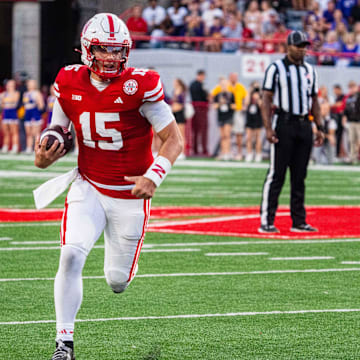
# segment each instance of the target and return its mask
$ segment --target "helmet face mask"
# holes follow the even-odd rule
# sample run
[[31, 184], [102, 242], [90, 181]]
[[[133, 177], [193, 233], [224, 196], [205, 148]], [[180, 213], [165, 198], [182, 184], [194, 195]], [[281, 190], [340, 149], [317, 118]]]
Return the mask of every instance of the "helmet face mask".
[[81, 60], [91, 71], [103, 79], [109, 79], [118, 77], [125, 68], [128, 60], [129, 53], [131, 46], [131, 40], [129, 31], [123, 21], [119, 19], [116, 15], [107, 13], [102, 13], [96, 15], [87, 22], [83, 29], [81, 36]]
[[104, 78], [110, 78], [119, 76], [124, 69], [127, 61], [129, 51], [129, 47], [119, 46], [93, 45], [91, 47], [91, 52], [94, 56], [91, 70], [98, 75]]

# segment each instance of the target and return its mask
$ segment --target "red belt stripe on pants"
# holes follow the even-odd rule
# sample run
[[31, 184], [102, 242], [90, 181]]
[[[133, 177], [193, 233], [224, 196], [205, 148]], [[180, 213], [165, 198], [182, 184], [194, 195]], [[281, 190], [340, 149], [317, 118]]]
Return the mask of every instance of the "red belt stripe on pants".
[[66, 232], [67, 222], [68, 204], [67, 198], [66, 196], [65, 203], [65, 207], [62, 220], [61, 235], [61, 244], [62, 246], [65, 245], [66, 239]]
[[145, 232], [149, 217], [150, 211], [150, 200], [144, 200], [144, 215], [145, 213], [141, 238], [139, 240], [137, 247], [132, 265], [129, 276], [128, 281], [128, 282], [131, 281], [135, 274], [136, 267], [140, 254], [143, 243]]

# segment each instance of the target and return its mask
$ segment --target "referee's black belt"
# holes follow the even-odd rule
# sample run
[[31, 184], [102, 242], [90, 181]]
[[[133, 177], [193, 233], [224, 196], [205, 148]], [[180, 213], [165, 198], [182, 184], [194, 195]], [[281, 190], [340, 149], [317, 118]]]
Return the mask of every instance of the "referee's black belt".
[[308, 121], [309, 120], [309, 116], [306, 114], [307, 115], [302, 115], [294, 114], [280, 110], [276, 109], [278, 110], [275, 110], [275, 114], [277, 114], [281, 119], [286, 120], [304, 121]]

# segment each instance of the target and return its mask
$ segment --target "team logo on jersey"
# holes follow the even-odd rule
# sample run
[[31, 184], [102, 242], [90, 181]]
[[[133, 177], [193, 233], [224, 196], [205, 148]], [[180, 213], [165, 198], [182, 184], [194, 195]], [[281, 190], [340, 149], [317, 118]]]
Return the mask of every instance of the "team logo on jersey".
[[132, 79], [128, 80], [124, 83], [123, 88], [124, 92], [128, 95], [132, 95], [136, 93], [138, 89], [138, 84], [136, 80]]

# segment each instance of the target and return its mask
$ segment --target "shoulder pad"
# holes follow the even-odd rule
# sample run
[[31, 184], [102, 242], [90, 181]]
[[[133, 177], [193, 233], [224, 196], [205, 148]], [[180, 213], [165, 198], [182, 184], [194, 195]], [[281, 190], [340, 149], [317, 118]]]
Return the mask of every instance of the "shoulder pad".
[[88, 73], [87, 72], [87, 67], [83, 65], [75, 64], [74, 65], [70, 65], [66, 66], [61, 69], [60, 70], [55, 80], [54, 85], [54, 92], [57, 98], [60, 98], [62, 93], [69, 85], [70, 84], [74, 84], [74, 81], [76, 84], [76, 79], [83, 75], [84, 72]]

